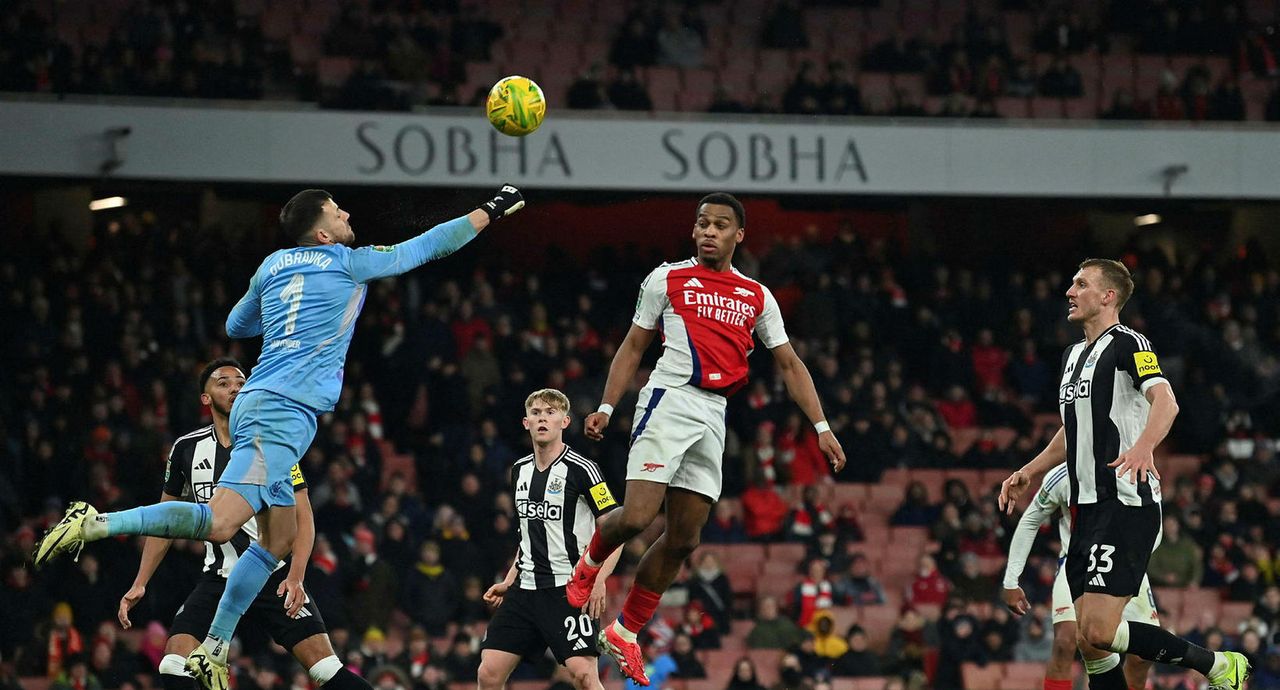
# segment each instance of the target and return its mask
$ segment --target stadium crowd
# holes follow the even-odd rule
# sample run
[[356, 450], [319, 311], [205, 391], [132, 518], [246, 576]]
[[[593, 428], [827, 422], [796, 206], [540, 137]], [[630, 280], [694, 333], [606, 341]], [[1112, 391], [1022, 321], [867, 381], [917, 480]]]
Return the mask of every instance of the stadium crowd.
[[[553, 101], [573, 108], [957, 117], [1100, 117], [1112, 119], [1211, 120], [1280, 119], [1280, 91], [1274, 88], [1280, 37], [1272, 28], [1276, 8], [1265, 2], [1019, 2], [951, 3], [915, 2], [642, 2], [586, 8], [567, 0], [517, 11], [497, 2], [359, 3], [333, 1], [282, 3], [149, 0], [78, 5], [25, 0], [0, 8], [0, 91], [233, 99], [296, 99], [338, 108], [403, 110], [417, 105], [475, 105], [499, 73], [535, 71]], [[526, 45], [531, 53], [547, 47], [549, 60], [536, 66], [520, 59]], [[1174, 56], [1181, 61], [1146, 69], [1145, 56]]]
[[[782, 648], [781, 687], [818, 687], [832, 675], [898, 675], [918, 685], [927, 669], [938, 688], [959, 688], [961, 663], [1048, 659], [1050, 634], [1045, 606], [1056, 560], [1055, 530], [1045, 530], [1024, 579], [1036, 615], [1015, 621], [998, 604], [999, 582], [981, 563], [1001, 556], [1014, 523], [996, 512], [992, 497], [953, 481], [937, 496], [914, 484], [888, 520], [930, 531], [911, 581], [880, 581], [865, 553], [885, 547], [865, 541], [855, 505], [827, 503], [832, 482], [873, 483], [894, 468], [1008, 468], [1037, 451], [1052, 430], [1034, 419], [1055, 409], [1058, 353], [1080, 336], [1065, 322], [1062, 290], [1072, 266], [1028, 265], [972, 270], [882, 240], [870, 241], [845, 222], [784, 240], [758, 240], [739, 255], [739, 268], [771, 285], [851, 461], [841, 476], [831, 477], [809, 427], [786, 400], [766, 358], [753, 358], [753, 384], [730, 402], [724, 505], [703, 535], [705, 544], [797, 543], [805, 550], [793, 567], [803, 576], [790, 594], [736, 601], [724, 564], [701, 552], [647, 636], [649, 652], [680, 676], [698, 677], [701, 651], [718, 648], [737, 622], [750, 617], [749, 648]], [[552, 252], [546, 270], [516, 273], [496, 258], [458, 258], [372, 287], [352, 345], [341, 403], [325, 417], [304, 462], [319, 535], [305, 584], [323, 612], [341, 657], [381, 688], [437, 688], [450, 681], [473, 680], [486, 609], [479, 596], [508, 565], [516, 545], [506, 468], [529, 447], [518, 420], [526, 392], [548, 384], [567, 392], [579, 417], [594, 408], [640, 278], [661, 258], [600, 248], [587, 263]], [[196, 230], [190, 219], [131, 210], [99, 226], [87, 254], [56, 240], [22, 244], [0, 262], [0, 318], [9, 325], [0, 368], [0, 434], [5, 472], [0, 473], [0, 612], [0, 686], [12, 688], [15, 674], [49, 676], [61, 689], [142, 688], [163, 651], [165, 628], [201, 566], [202, 544], [174, 549], [132, 617], [142, 634], [121, 635], [114, 612], [135, 571], [141, 541], [107, 540], [37, 576], [24, 565], [34, 539], [72, 497], [114, 510], [154, 500], [161, 484], [166, 450], [174, 438], [206, 422], [194, 381], [204, 362], [224, 354], [252, 364], [255, 344], [226, 340], [221, 324], [263, 251], [258, 240]], [[1239, 644], [1253, 656], [1261, 678], [1280, 679], [1280, 653], [1268, 644], [1280, 621], [1280, 518], [1275, 395], [1280, 382], [1280, 274], [1258, 244], [1227, 253], [1178, 256], [1133, 244], [1123, 255], [1140, 279], [1124, 320], [1152, 337], [1183, 408], [1170, 445], [1205, 457], [1204, 474], [1166, 487], [1165, 541], [1151, 561], [1156, 586], [1202, 587], [1256, 607], [1241, 629], [1217, 630], [1214, 621], [1193, 621], [1204, 645]], [[307, 679], [256, 630], [242, 630], [239, 689], [305, 688]], [[599, 461], [620, 491], [631, 405], [624, 398], [614, 429], [597, 445], [570, 430], [570, 444]], [[902, 603], [887, 645], [872, 648], [864, 628], [835, 629], [835, 607]], [[979, 430], [961, 456], [951, 440], [965, 429]], [[993, 428], [1012, 429], [1012, 441], [997, 443]], [[734, 685], [748, 688], [749, 658]], [[619, 571], [635, 567], [630, 547]]]

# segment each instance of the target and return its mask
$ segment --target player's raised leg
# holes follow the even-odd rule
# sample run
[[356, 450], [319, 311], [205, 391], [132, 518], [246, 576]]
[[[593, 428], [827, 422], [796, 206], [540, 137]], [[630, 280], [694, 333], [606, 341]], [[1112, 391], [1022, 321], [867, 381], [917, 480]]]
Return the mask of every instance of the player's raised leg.
[[619, 547], [648, 528], [661, 510], [667, 489], [666, 484], [640, 480], [627, 481], [625, 504], [603, 519], [575, 567], [572, 578], [566, 587], [566, 596], [571, 606], [580, 607], [586, 603], [593, 589], [602, 564]]
[[637, 639], [639, 631], [649, 622], [657, 608], [662, 595], [676, 578], [682, 566], [699, 544], [700, 533], [708, 518], [713, 503], [708, 496], [676, 487], [669, 487], [667, 491], [666, 525], [663, 533], [642, 558], [638, 567], [635, 580], [624, 602], [621, 613], [615, 622], [603, 630], [600, 637], [600, 649], [612, 656], [627, 675], [643, 685], [649, 683], [644, 675], [644, 657]]
[[253, 510], [243, 501], [227, 497], [220, 499], [216, 497], [207, 504], [170, 501], [101, 515], [90, 504], [79, 501], [71, 503], [62, 520], [48, 529], [33, 551], [33, 562], [38, 568], [61, 554], [75, 552], [76, 556], [86, 543], [115, 536], [132, 535], [201, 540], [222, 543], [230, 539], [253, 514]]
[[1240, 690], [1249, 676], [1251, 668], [1243, 655], [1235, 652], [1211, 652], [1180, 637], [1158, 626], [1123, 620], [1122, 615], [1127, 599], [1097, 592], [1085, 592], [1076, 602], [1081, 642], [1117, 653], [1133, 654], [1154, 662], [1166, 663], [1197, 671], [1206, 676], [1214, 690]]

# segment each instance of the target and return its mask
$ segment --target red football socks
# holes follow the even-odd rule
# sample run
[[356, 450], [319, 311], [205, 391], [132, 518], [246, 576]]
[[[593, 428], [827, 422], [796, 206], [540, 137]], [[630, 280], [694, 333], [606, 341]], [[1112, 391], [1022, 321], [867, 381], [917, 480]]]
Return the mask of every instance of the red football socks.
[[621, 615], [619, 619], [625, 629], [633, 633], [639, 633], [650, 620], [658, 607], [662, 594], [647, 589], [638, 585], [634, 585], [624, 601]]
[[597, 529], [594, 533], [586, 551], [587, 564], [595, 568], [599, 568], [614, 550], [616, 545], [605, 544], [601, 538], [601, 531]]
[[1057, 679], [1045, 678], [1043, 682], [1043, 690], [1072, 690], [1073, 684], [1072, 679]]

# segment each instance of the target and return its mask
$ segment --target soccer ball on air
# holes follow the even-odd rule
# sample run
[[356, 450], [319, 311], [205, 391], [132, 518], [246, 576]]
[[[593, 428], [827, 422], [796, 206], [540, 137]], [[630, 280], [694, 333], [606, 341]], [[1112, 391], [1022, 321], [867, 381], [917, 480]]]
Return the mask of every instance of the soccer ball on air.
[[488, 117], [492, 125], [500, 132], [509, 136], [525, 136], [536, 130], [544, 119], [546, 107], [542, 89], [528, 77], [512, 75], [499, 80], [491, 89], [487, 97], [486, 108]]

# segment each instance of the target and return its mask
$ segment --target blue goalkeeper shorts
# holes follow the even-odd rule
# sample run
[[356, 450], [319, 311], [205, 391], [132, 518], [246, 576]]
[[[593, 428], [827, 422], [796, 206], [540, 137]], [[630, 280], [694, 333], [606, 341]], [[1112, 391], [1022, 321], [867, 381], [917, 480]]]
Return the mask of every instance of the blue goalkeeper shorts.
[[267, 390], [253, 390], [237, 396], [232, 408], [229, 421], [232, 439], [231, 457], [217, 484], [241, 494], [257, 513], [270, 506], [294, 506], [295, 502], [290, 470], [309, 448], [317, 429], [317, 413], [305, 405]]

